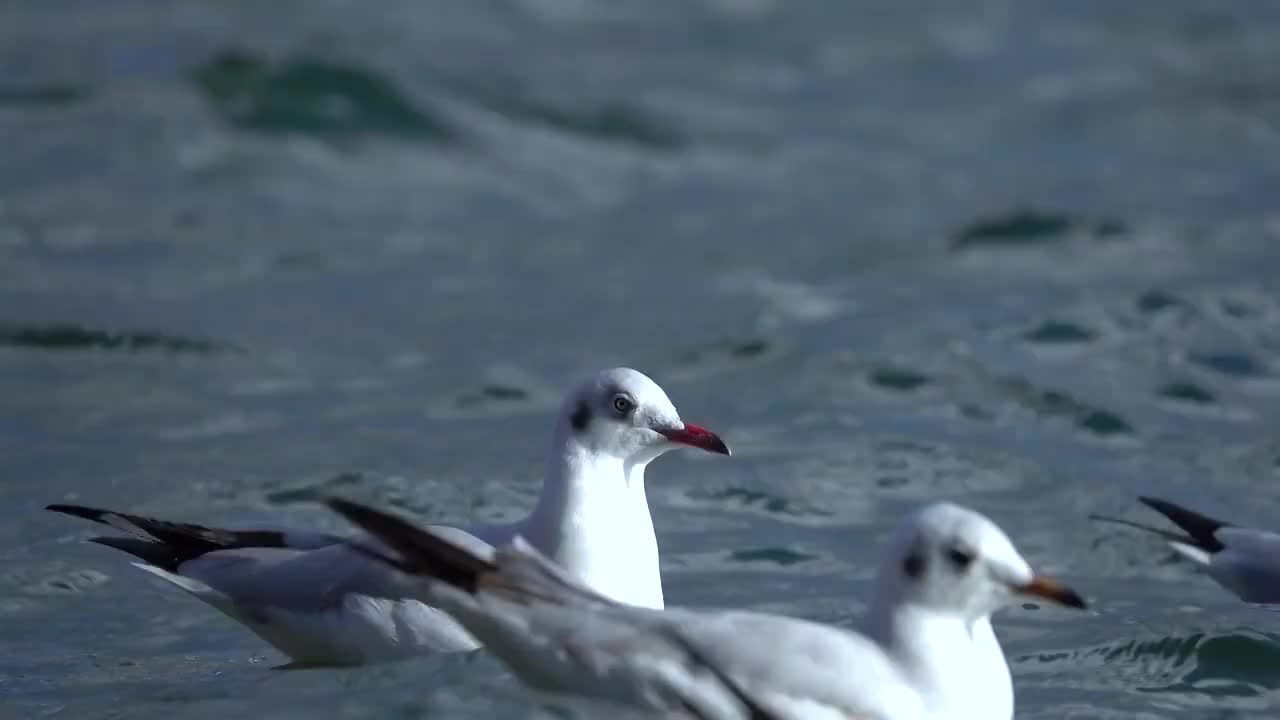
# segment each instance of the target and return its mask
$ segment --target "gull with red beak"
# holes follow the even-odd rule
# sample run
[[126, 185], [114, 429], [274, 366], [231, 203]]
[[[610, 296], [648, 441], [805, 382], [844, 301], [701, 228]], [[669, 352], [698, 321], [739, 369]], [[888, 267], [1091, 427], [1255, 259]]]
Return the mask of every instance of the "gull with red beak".
[[432, 531], [415, 527], [395, 516], [333, 497], [328, 505], [382, 542], [365, 551], [417, 581], [420, 596], [459, 620], [526, 684], [537, 690], [633, 706], [662, 716], [733, 720], [1012, 720], [1015, 698], [1009, 669], [990, 622], [991, 614], [1020, 598], [1037, 598], [1083, 610], [1085, 600], [1064, 585], [1034, 573], [1001, 529], [983, 515], [950, 503], [932, 503], [904, 519], [884, 551], [879, 578], [860, 632], [780, 615], [738, 610], [676, 609], [654, 610], [621, 605], [584, 587], [519, 538], [488, 556], [475, 554]]
[[[411, 595], [414, 584], [401, 574], [353, 549], [347, 538], [318, 533], [274, 529], [230, 530], [168, 521], [76, 505], [51, 505], [48, 509], [115, 527], [129, 536], [96, 537], [92, 541], [130, 553], [144, 561], [133, 564], [177, 586], [244, 624], [299, 665], [363, 664], [429, 653], [469, 650], [479, 646], [475, 638], [450, 617]], [[626, 367], [598, 372], [569, 393], [561, 407], [551, 438], [540, 499], [529, 516], [515, 523], [464, 528], [437, 526], [432, 530], [481, 557], [521, 536], [562, 568], [568, 577], [617, 603], [652, 608], [664, 607], [658, 548], [645, 493], [644, 476], [646, 465], [672, 448], [686, 446], [729, 456], [729, 448], [715, 433], [683, 421], [662, 388], [644, 374]]]

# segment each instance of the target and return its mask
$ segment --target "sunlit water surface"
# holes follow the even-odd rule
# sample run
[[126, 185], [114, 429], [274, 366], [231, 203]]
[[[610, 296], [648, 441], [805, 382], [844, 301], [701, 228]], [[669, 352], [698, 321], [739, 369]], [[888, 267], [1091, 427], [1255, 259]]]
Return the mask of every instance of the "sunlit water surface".
[[281, 518], [305, 526], [340, 528], [313, 500], [332, 491], [437, 521], [514, 518], [534, 501], [550, 417], [562, 389], [595, 367], [632, 364], [661, 381], [688, 420], [717, 429], [736, 449], [732, 460], [680, 451], [648, 472], [670, 604], [752, 606], [851, 626], [871, 585], [878, 545], [899, 515], [933, 497], [959, 500], [996, 518], [1041, 571], [1065, 578], [1094, 601], [1091, 614], [1019, 606], [999, 617], [1024, 718], [1275, 718], [1280, 711], [1280, 614], [1241, 604], [1152, 540], [1086, 519], [1091, 511], [1142, 517], [1134, 493], [1165, 494], [1244, 523], [1280, 521], [1280, 214], [1280, 6], [1264, 3], [778, 2], [774, 0], [339, 2], [17, 0], [0, 9], [0, 669], [0, 716], [82, 718], [547, 717], [594, 712], [535, 701], [484, 653], [352, 670], [272, 671], [284, 659], [214, 611], [134, 571], [119, 554], [82, 542], [88, 528], [40, 508], [70, 500], [211, 523]]

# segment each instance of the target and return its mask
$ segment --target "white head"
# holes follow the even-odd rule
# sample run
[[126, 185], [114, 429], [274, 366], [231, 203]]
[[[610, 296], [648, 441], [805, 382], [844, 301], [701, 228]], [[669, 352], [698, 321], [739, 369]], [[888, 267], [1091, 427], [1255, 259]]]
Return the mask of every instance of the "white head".
[[614, 368], [599, 372], [575, 388], [566, 398], [560, 412], [557, 431], [560, 437], [571, 439], [588, 451], [621, 459], [628, 464], [645, 464], [671, 449], [683, 445], [729, 456], [730, 449], [715, 433], [684, 422], [662, 388], [644, 374], [630, 368]]
[[1069, 607], [1085, 609], [1084, 600], [1073, 590], [1051, 579], [1036, 575], [1003, 531], [993, 522], [981, 514], [957, 505], [943, 502], [929, 505], [907, 518], [896, 530], [881, 570], [884, 586], [891, 597], [882, 598], [899, 605], [911, 605], [935, 612], [953, 614], [970, 622], [986, 616], [1010, 603], [1018, 596], [1038, 596]]

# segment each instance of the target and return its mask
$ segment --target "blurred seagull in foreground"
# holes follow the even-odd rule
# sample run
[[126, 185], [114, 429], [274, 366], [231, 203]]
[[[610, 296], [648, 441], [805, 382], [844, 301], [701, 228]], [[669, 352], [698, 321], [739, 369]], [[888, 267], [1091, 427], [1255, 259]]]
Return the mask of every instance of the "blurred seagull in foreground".
[[[129, 536], [95, 537], [92, 541], [130, 553], [144, 561], [133, 564], [179, 587], [245, 625], [300, 665], [372, 663], [426, 653], [473, 650], [478, 642], [449, 616], [413, 598], [414, 583], [333, 535], [277, 529], [231, 530], [172, 522], [76, 505], [54, 504], [47, 509], [111, 526]], [[479, 557], [489, 557], [494, 547], [522, 537], [562, 567], [566, 576], [612, 601], [651, 608], [664, 607], [658, 548], [645, 493], [644, 474], [648, 462], [681, 445], [729, 456], [729, 448], [714, 432], [683, 422], [662, 388], [638, 370], [618, 368], [599, 372], [575, 388], [563, 402], [552, 435], [541, 496], [529, 517], [513, 524], [458, 528], [438, 526], [433, 530]]]
[[1146, 496], [1138, 498], [1140, 502], [1163, 515], [1182, 532], [1175, 532], [1119, 518], [1093, 514], [1092, 519], [1133, 527], [1162, 537], [1174, 551], [1205, 569], [1210, 577], [1244, 601], [1257, 604], [1280, 603], [1280, 534], [1264, 530], [1238, 527], [1165, 500]]
[[1082, 609], [1086, 602], [1071, 589], [1034, 573], [1004, 533], [985, 516], [948, 502], [929, 505], [902, 521], [885, 552], [876, 589], [860, 633], [813, 622], [757, 612], [676, 609], [656, 610], [624, 606], [585, 587], [518, 537], [489, 556], [476, 553], [429, 529], [420, 529], [396, 516], [332, 497], [329, 506], [382, 542], [363, 550], [416, 579], [423, 600], [453, 615], [526, 684], [537, 690], [623, 704], [672, 716], [722, 720], [810, 719], [884, 720], [1010, 720], [1015, 701], [1008, 665], [990, 624], [990, 614], [1021, 597], [1034, 596]]

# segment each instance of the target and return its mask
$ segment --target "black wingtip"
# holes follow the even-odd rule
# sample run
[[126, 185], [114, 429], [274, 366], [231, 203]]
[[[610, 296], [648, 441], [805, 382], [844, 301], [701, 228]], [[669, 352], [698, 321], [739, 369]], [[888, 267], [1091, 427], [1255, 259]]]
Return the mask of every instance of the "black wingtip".
[[45, 506], [45, 510], [73, 516], [93, 521], [98, 521], [107, 511], [78, 505], [54, 503]]
[[352, 523], [378, 537], [393, 534], [397, 537], [411, 536], [421, 531], [407, 520], [392, 512], [376, 510], [368, 506], [336, 496], [330, 496], [323, 499], [325, 505]]
[[110, 537], [100, 536], [89, 538], [88, 542], [95, 543], [127, 553], [149, 564], [171, 572], [178, 572], [185, 558], [171, 547], [162, 543], [148, 541], [130, 537]]
[[1217, 531], [1231, 524], [1211, 517], [1162, 499], [1148, 496], [1141, 496], [1137, 499], [1145, 505], [1163, 515], [1171, 522], [1175, 524], [1193, 540], [1195, 545], [1210, 552], [1220, 552], [1224, 547], [1216, 537]]
[[331, 496], [324, 499], [325, 505], [382, 542], [399, 554], [400, 559], [392, 559], [374, 551], [373, 555], [409, 574], [424, 575], [472, 592], [477, 588], [478, 575], [495, 569], [493, 564], [469, 551], [430, 532], [393, 513], [381, 511], [340, 497]]
[[323, 504], [340, 515], [358, 525], [361, 524], [354, 518], [363, 517], [364, 513], [370, 509], [362, 505], [337, 496], [329, 496], [322, 499]]

